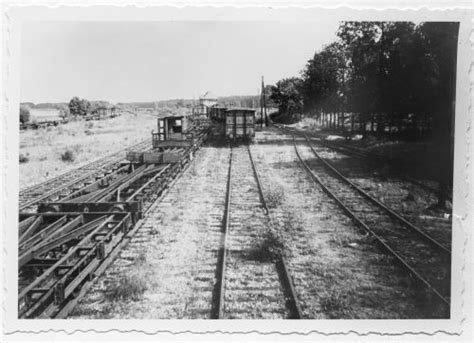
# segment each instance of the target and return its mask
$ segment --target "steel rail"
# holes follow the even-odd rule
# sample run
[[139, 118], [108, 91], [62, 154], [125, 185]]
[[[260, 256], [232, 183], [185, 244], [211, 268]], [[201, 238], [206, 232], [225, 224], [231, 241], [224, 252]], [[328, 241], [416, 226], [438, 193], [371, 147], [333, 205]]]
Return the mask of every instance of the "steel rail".
[[[121, 156], [124, 152], [142, 145], [148, 141], [143, 141], [130, 147], [123, 149], [117, 152], [94, 161], [86, 165], [65, 173], [39, 184], [20, 191], [20, 197], [28, 197], [28, 193], [32, 192], [35, 190], [40, 191], [42, 187], [47, 187], [50, 182], [52, 189], [38, 196], [36, 196], [32, 199], [20, 204], [19, 209], [20, 211], [35, 205], [45, 199], [63, 191], [73, 185], [89, 178], [100, 171], [100, 170], [112, 165], [119, 163], [124, 157], [114, 157], [117, 156]], [[64, 183], [58, 187], [53, 184], [65, 178], [70, 177], [82, 171], [88, 171], [87, 172]], [[90, 171], [87, 170], [94, 166], [94, 170]]]
[[[153, 207], [152, 205], [160, 201], [174, 185], [187, 168], [183, 169], [177, 168], [165, 168], [173, 174], [169, 183], [160, 194], [158, 199], [157, 199], [146, 208], [143, 212], [142, 218], [138, 220], [132, 228], [123, 236], [118, 244], [114, 246], [93, 272], [92, 277], [84, 282], [80, 288], [77, 295], [71, 299], [65, 299], [65, 303], [61, 305], [57, 312], [52, 314], [52, 318], [66, 318], [71, 311], [72, 311], [79, 301], [99, 278], [113, 261], [120, 251], [132, 238], [144, 223], [144, 219]], [[189, 157], [188, 155], [198, 149], [206, 138], [204, 137], [200, 137], [201, 139], [196, 142], [194, 150], [190, 150], [182, 157], [185, 159]], [[206, 132], [202, 134], [205, 136]], [[189, 167], [190, 164], [186, 165]]]
[[[278, 262], [283, 275], [282, 275], [286, 285], [285, 284], [290, 300], [290, 304], [292, 315], [292, 319], [303, 319], [302, 311], [297, 298], [295, 289], [294, 284], [289, 272], [288, 264], [284, 256], [280, 256], [280, 260]], [[272, 227], [275, 226], [270, 215], [270, 211], [266, 202], [260, 177], [255, 163], [251, 151], [250, 147], [247, 143], [247, 148], [253, 171], [257, 182], [259, 194], [264, 211]]]
[[[78, 218], [69, 224], [61, 226], [54, 223], [47, 228], [47, 235], [40, 232], [31, 237], [27, 237], [34, 232], [33, 228], [42, 216], [33, 215], [22, 222], [24, 242], [21, 252], [21, 265], [25, 265], [31, 259], [73, 239], [79, 238], [80, 242], [72, 247], [68, 252], [53, 264], [31, 283], [20, 291], [19, 298], [20, 317], [34, 317], [40, 310], [43, 315], [51, 317], [58, 317], [65, 316], [72, 309], [71, 304], [77, 303], [77, 293], [84, 294], [83, 284], [90, 285], [89, 280], [100, 275], [118, 252], [131, 237], [129, 234], [136, 231], [140, 226], [137, 222], [133, 228], [132, 214], [128, 211], [126, 217], [118, 221], [113, 220], [115, 213], [109, 212], [108, 216], [103, 216], [103, 222], [97, 226], [99, 219], [74, 229], [82, 218], [80, 212]], [[106, 193], [114, 192], [118, 189], [132, 188], [133, 196], [138, 196], [141, 192], [145, 193], [150, 189], [155, 190], [157, 184], [159, 197], [166, 194], [166, 186], [171, 187], [189, 164], [187, 162], [193, 151], [197, 150], [203, 141], [203, 136], [199, 139], [182, 157], [180, 162], [170, 168], [170, 164], [161, 168], [155, 168], [142, 166], [124, 178], [120, 178], [120, 182], [113, 182], [111, 191]], [[150, 175], [144, 171], [156, 172], [145, 185], [133, 184], [139, 176]], [[62, 269], [67, 271], [59, 281], [51, 277], [53, 272]], [[40, 295], [30, 307], [28, 294], [36, 293]], [[44, 234], [43, 241], [36, 246], [32, 243]], [[114, 226], [111, 230], [103, 227], [108, 221]], [[148, 202], [144, 214], [148, 212], [154, 202]], [[99, 192], [101, 198], [97, 200], [97, 205], [104, 200], [103, 193]], [[74, 261], [66, 266], [65, 261], [70, 258]], [[86, 256], [79, 253], [83, 250], [87, 250]]]
[[230, 146], [230, 150], [228, 172], [226, 190], [225, 209], [221, 231], [222, 232], [219, 249], [219, 259], [217, 271], [217, 281], [216, 288], [217, 294], [215, 298], [217, 302], [216, 306], [212, 310], [211, 319], [216, 319], [223, 318], [224, 314], [225, 288], [225, 279], [227, 260], [228, 234], [230, 222], [230, 210], [232, 189], [231, 185], [232, 175], [232, 158], [233, 154], [232, 150], [232, 146]]
[[95, 164], [100, 164], [101, 161], [112, 158], [116, 155], [120, 154], [127, 150], [134, 149], [150, 141], [147, 139], [128, 147], [118, 151], [92, 161], [76, 169], [71, 170], [39, 183], [24, 188], [20, 190], [20, 194], [22, 193], [29, 192], [37, 188], [44, 186], [48, 183], [59, 181], [60, 179], [69, 176], [67, 175], [75, 172], [79, 169], [87, 169], [91, 168]]
[[307, 164], [298, 152], [296, 141], [293, 135], [294, 149], [299, 160], [312, 179], [314, 181], [320, 185], [324, 192], [330, 196], [352, 220], [370, 234], [383, 248], [386, 251], [396, 259], [400, 264], [405, 269], [412, 275], [422, 284], [439, 298], [444, 304], [448, 306], [450, 305], [450, 301], [445, 297], [421, 275], [402, 257], [395, 251], [379, 236], [366, 224], [360, 219], [332, 192], [326, 187], [322, 181]]
[[438, 249], [442, 252], [449, 255], [451, 254], [451, 250], [443, 245], [432, 237], [424, 232], [401, 215], [383, 203], [373, 197], [358, 186], [348, 179], [329, 162], [324, 159], [315, 151], [306, 135], [305, 137], [308, 145], [315, 156], [328, 168], [343, 181], [351, 187], [368, 200], [389, 214], [393, 218], [403, 223], [405, 227], [411, 230], [417, 234], [429, 243]]
[[[382, 156], [374, 154], [366, 153], [349, 147], [334, 143], [328, 143], [320, 138], [318, 138], [318, 143], [326, 147], [337, 151], [345, 155], [357, 158], [364, 161], [368, 161], [374, 164], [374, 162], [380, 164], [383, 160]], [[430, 186], [407, 175], [403, 174], [397, 176], [403, 180], [407, 181], [416, 185], [430, 192], [437, 194], [439, 193], [439, 190]], [[314, 135], [310, 137], [315, 138]]]
[[[381, 155], [377, 154], [369, 153], [365, 153], [354, 148], [349, 148], [349, 147], [334, 143], [330, 143], [310, 133], [311, 137], [318, 139], [317, 143], [322, 145], [328, 148], [339, 152], [347, 156], [354, 157], [360, 160], [367, 161], [373, 164], [379, 164], [384, 160]], [[397, 177], [402, 180], [407, 181], [424, 189], [435, 194], [439, 194], [439, 190], [426, 184], [411, 177], [405, 174], [401, 174]], [[301, 132], [297, 130], [290, 128], [285, 127], [281, 125], [276, 124], [275, 126], [283, 130], [291, 131], [294, 134], [301, 136], [306, 134], [305, 132]]]

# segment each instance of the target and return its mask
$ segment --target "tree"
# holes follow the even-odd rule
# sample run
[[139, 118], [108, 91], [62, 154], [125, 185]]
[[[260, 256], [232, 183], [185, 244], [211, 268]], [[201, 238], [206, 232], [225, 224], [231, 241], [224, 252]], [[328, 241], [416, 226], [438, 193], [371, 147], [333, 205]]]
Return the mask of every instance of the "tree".
[[322, 111], [335, 112], [339, 111], [343, 102], [341, 98], [344, 96], [344, 78], [346, 61], [342, 47], [339, 43], [332, 43], [324, 48], [321, 52], [315, 54], [313, 59], [309, 60], [302, 74], [302, 91], [304, 103], [304, 107], [306, 111], [311, 111], [316, 110], [320, 112]]
[[423, 105], [433, 115], [433, 129], [439, 152], [439, 188], [438, 205], [445, 209], [453, 178], [454, 136], [454, 124], [457, 50], [458, 40], [459, 23], [453, 22], [428, 22], [420, 25], [417, 31], [420, 36], [424, 52], [422, 59], [423, 72], [422, 81], [423, 87], [419, 89]]
[[19, 114], [20, 118], [20, 122], [23, 124], [29, 122], [31, 118], [30, 108], [28, 106], [22, 105], [20, 107], [20, 112]]
[[289, 115], [290, 117], [297, 113], [302, 112], [303, 102], [301, 94], [302, 80], [296, 77], [289, 78], [283, 79], [277, 82], [276, 86], [272, 86], [270, 99], [274, 101], [278, 105], [280, 113]]
[[79, 97], [75, 97], [69, 102], [69, 106], [70, 114], [74, 116], [74, 117], [81, 116], [85, 116], [89, 113], [91, 106], [90, 102], [88, 100], [82, 99], [77, 98]]
[[61, 108], [59, 110], [59, 116], [64, 120], [65, 120], [69, 119], [70, 115], [70, 110], [68, 106], [61, 106]]

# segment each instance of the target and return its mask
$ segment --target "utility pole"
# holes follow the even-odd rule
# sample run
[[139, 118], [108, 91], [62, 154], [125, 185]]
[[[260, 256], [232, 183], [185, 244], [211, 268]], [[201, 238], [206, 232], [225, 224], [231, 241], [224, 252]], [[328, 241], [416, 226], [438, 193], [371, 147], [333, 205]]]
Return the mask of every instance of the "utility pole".
[[263, 126], [263, 106], [262, 95], [262, 91], [261, 89], [259, 93], [260, 97], [259, 101], [260, 103], [260, 127], [262, 130]]
[[[261, 116], [263, 117], [264, 115], [265, 119], [265, 126], [268, 127], [268, 121], [266, 105], [264, 79], [263, 75], [262, 77], [262, 81], [261, 100]], [[262, 117], [262, 122], [263, 122], [263, 118]]]

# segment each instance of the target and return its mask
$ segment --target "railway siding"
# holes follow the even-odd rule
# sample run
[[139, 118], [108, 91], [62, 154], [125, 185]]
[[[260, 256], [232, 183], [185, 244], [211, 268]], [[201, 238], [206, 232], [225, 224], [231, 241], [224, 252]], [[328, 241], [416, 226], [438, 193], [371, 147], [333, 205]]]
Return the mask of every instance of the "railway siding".
[[[413, 277], [420, 287], [425, 289], [424, 295], [429, 299], [429, 303], [434, 307], [433, 311], [438, 315], [444, 316], [449, 310], [450, 284], [450, 252], [443, 249], [428, 237], [421, 235], [407, 226], [407, 222], [397, 217], [390, 216], [385, 207], [379, 203], [375, 204], [365, 197], [352, 185], [339, 174], [335, 175], [334, 171], [328, 171], [320, 159], [311, 159], [308, 155], [308, 149], [303, 149], [298, 153], [298, 147], [295, 141], [295, 151], [303, 164], [315, 182], [317, 182], [332, 199], [337, 202], [347, 215], [353, 219], [356, 225], [368, 232], [387, 253], [395, 258], [398, 264]], [[314, 150], [309, 150], [316, 158]], [[435, 300], [431, 301], [432, 296]]]
[[[379, 250], [370, 237], [364, 235], [354, 228], [350, 220], [319, 187], [311, 179], [299, 163], [292, 144], [292, 137], [277, 130], [271, 130], [258, 136], [258, 142], [252, 149], [258, 168], [261, 172], [263, 187], [268, 190], [280, 186], [283, 190], [282, 204], [270, 210], [280, 223], [293, 223], [290, 238], [289, 270], [293, 277], [297, 294], [301, 304], [304, 318], [419, 318], [437, 316], [428, 309], [424, 303], [416, 300], [421, 294], [413, 285], [409, 277], [394, 264], [394, 260]], [[286, 142], [275, 147], [274, 141]], [[305, 144], [302, 139], [299, 144]], [[384, 303], [382, 309], [379, 303]]]
[[437, 202], [436, 195], [431, 191], [416, 184], [389, 175], [390, 173], [382, 173], [358, 159], [342, 153], [337, 150], [331, 149], [324, 145], [319, 144], [319, 140], [309, 140], [308, 142], [313, 149], [325, 160], [333, 166], [347, 178], [365, 191], [371, 196], [407, 218], [411, 222], [449, 249], [451, 244], [451, 227], [452, 223], [451, 219], [441, 218], [435, 218], [429, 215], [423, 214], [425, 209]]
[[[105, 274], [78, 305], [71, 317], [88, 318], [209, 318], [211, 314], [220, 231], [225, 199], [225, 183], [227, 176], [228, 150], [204, 147], [199, 150], [193, 163], [162, 199], [153, 205], [139, 230]], [[141, 294], [123, 299], [114, 296], [114, 290], [120, 290], [126, 285], [127, 275], [142, 281], [146, 289]]]
[[[436, 242], [426, 243], [415, 229], [407, 230], [402, 221], [360, 191], [354, 184], [364, 182], [363, 189], [373, 190], [371, 175], [361, 164], [347, 170], [354, 185], [322, 162], [328, 159], [337, 164], [345, 158], [323, 147], [316, 148], [302, 136], [298, 139], [275, 128], [257, 134], [256, 145], [207, 146], [197, 151], [195, 161], [169, 185], [185, 164], [131, 167], [122, 171], [116, 157], [91, 166], [91, 173], [85, 177], [70, 173], [37, 187], [37, 199], [33, 188], [27, 190], [33, 196], [23, 208], [34, 208], [41, 197], [51, 202], [38, 207], [38, 212], [60, 211], [43, 215], [24, 214], [20, 227], [20, 261], [28, 264], [27, 272], [49, 267], [37, 263], [54, 263], [58, 256], [47, 254], [37, 261], [38, 247], [47, 249], [57, 240], [31, 248], [40, 237], [34, 232], [39, 225], [49, 232], [66, 220], [70, 221], [62, 230], [70, 231], [61, 240], [87, 233], [77, 255], [63, 247], [55, 249], [61, 259], [55, 265], [65, 273], [58, 282], [44, 274], [32, 283], [27, 274], [20, 284], [25, 303], [18, 303], [25, 316], [65, 317], [73, 310], [71, 318], [109, 318], [186, 319], [201, 318], [244, 319], [324, 318], [445, 318], [447, 307], [435, 299], [449, 303], [450, 258], [448, 248], [441, 255], [436, 252]], [[91, 220], [89, 209], [96, 214], [106, 208], [113, 203], [117, 211], [130, 212], [125, 219], [118, 214], [110, 214], [73, 230], [78, 225]], [[61, 211], [67, 212], [80, 203], [85, 212], [78, 217], [65, 217]], [[147, 211], [142, 219], [140, 206], [132, 209], [135, 200]], [[269, 246], [283, 256], [270, 258]], [[55, 182], [67, 184], [48, 193], [48, 187], [56, 187]], [[391, 180], [381, 185], [391, 185], [390, 190], [397, 188]], [[398, 253], [386, 254], [380, 246]], [[48, 195], [40, 196], [42, 186]], [[370, 235], [365, 234], [356, 227], [365, 229]]]
[[282, 286], [276, 264], [272, 261], [265, 261], [259, 260], [252, 256], [259, 236], [269, 224], [268, 218], [263, 211], [257, 182], [254, 175], [248, 151], [246, 146], [239, 146], [233, 149], [233, 162], [231, 185], [232, 190], [229, 234], [224, 305], [224, 319], [282, 319], [287, 318], [291, 315], [286, 306], [285, 291]]
[[60, 175], [52, 179], [24, 189], [20, 191], [19, 198], [19, 210], [25, 212], [31, 212], [36, 210], [36, 205], [41, 201], [45, 202], [49, 200], [56, 201], [69, 195], [75, 191], [83, 188], [102, 178], [106, 178], [110, 174], [119, 169], [119, 163], [124, 160], [125, 151], [136, 149], [146, 149], [150, 143], [148, 139], [109, 155], [104, 158], [91, 162], [83, 166]]

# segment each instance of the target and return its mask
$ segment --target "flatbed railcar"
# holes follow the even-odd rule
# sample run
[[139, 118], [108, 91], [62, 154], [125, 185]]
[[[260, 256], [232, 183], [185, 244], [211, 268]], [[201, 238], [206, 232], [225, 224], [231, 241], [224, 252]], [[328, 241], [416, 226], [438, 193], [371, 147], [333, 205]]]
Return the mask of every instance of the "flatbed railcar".
[[125, 158], [132, 163], [158, 164], [165, 163], [178, 163], [187, 152], [200, 144], [203, 140], [207, 138], [207, 133], [210, 122], [205, 116], [189, 115], [191, 116], [175, 115], [171, 115], [157, 118], [157, 131], [152, 131], [152, 149], [148, 151], [130, 151]]
[[131, 151], [126, 155], [127, 160], [133, 163], [158, 164], [163, 163], [175, 163], [181, 160], [183, 155], [190, 149], [208, 137], [209, 131], [213, 138], [230, 140], [234, 141], [241, 140], [252, 140], [255, 136], [255, 110], [246, 108], [230, 108], [215, 106], [209, 108], [209, 115], [170, 115], [157, 118], [157, 131], [152, 131], [152, 150], [148, 151]]

